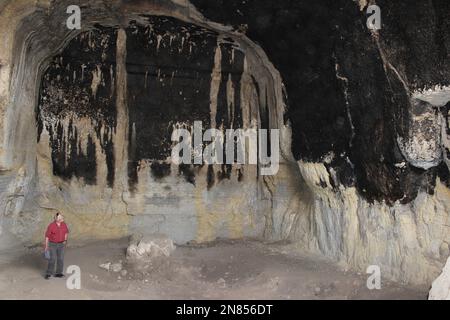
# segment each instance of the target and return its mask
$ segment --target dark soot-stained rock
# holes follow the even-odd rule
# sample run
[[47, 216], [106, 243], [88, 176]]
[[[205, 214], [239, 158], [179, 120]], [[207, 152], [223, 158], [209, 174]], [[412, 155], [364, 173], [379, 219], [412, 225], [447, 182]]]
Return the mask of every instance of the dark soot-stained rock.
[[[219, 45], [221, 52], [221, 79], [217, 101], [216, 124], [225, 128], [242, 128], [242, 118], [240, 106], [240, 82], [243, 69], [244, 53], [233, 49], [233, 43], [218, 43], [218, 34], [209, 30], [171, 18], [149, 16], [147, 25], [134, 24], [127, 28], [127, 69], [128, 81], [127, 102], [129, 110], [129, 130], [130, 134], [128, 174], [131, 187], [137, 182], [138, 163], [142, 160], [166, 160], [171, 154], [172, 143], [170, 138], [175, 127], [184, 127], [188, 129], [197, 121], [201, 121], [205, 130], [211, 126], [210, 93], [215, 54]], [[234, 112], [230, 120], [227, 100], [227, 82], [230, 76], [235, 91]], [[180, 166], [180, 171], [189, 183], [194, 183], [195, 175], [188, 165]]]
[[[261, 45], [282, 76], [287, 92], [289, 109], [286, 116], [292, 126], [292, 149], [296, 159], [318, 162], [332, 155], [328, 168], [333, 168], [340, 183], [346, 186], [356, 185], [360, 193], [369, 200], [385, 200], [389, 203], [399, 200], [408, 202], [415, 198], [419, 189], [433, 191], [437, 167], [426, 170], [415, 168], [409, 164], [402, 168], [395, 165], [405, 161], [397, 145], [397, 137], [405, 137], [408, 131], [409, 91], [427, 86], [450, 83], [450, 64], [448, 54], [450, 46], [449, 25], [450, 5], [448, 1], [413, 2], [389, 1], [376, 1], [382, 11], [382, 27], [379, 37], [379, 45], [366, 26], [366, 16], [355, 1], [318, 1], [300, 0], [282, 1], [260, 0], [192, 0], [193, 4], [210, 20], [235, 26], [236, 30], [246, 29], [249, 38]], [[383, 57], [398, 69], [405, 79], [399, 79], [395, 71], [383, 64]], [[408, 89], [402, 84], [406, 78]]]
[[[112, 138], [112, 133], [116, 124], [115, 84], [116, 62], [116, 43], [117, 33], [116, 29], [98, 27], [89, 32], [85, 32], [70, 41], [62, 53], [54, 57], [43, 77], [41, 85], [38, 109], [39, 139], [44, 125], [49, 133], [53, 167], [53, 174], [69, 180], [73, 176], [84, 179], [87, 184], [96, 184], [96, 147], [93, 141], [93, 133], [101, 142], [101, 148], [106, 155], [108, 184], [112, 186], [114, 182], [114, 158]], [[84, 132], [87, 128], [77, 126], [80, 118], [88, 119], [95, 131], [84, 136]], [[82, 151], [82, 144], [87, 144], [86, 151]]]
[[[415, 198], [419, 190], [433, 191], [436, 176], [447, 177], [446, 168], [437, 164], [430, 168], [405, 158], [405, 150], [400, 150], [398, 141], [408, 141], [411, 132], [422, 131], [413, 120], [411, 92], [438, 84], [449, 85], [450, 64], [448, 54], [450, 46], [449, 25], [450, 5], [448, 1], [410, 2], [376, 1], [382, 10], [382, 28], [376, 37], [367, 29], [365, 12], [360, 10], [356, 2], [347, 0], [331, 1], [294, 0], [286, 1], [258, 0], [192, 0], [193, 4], [211, 21], [233, 26], [262, 47], [275, 67], [280, 71], [286, 90], [288, 108], [285, 118], [292, 126], [292, 151], [297, 160], [326, 163], [327, 170], [336, 178], [332, 186], [355, 186], [366, 199], [409, 202]], [[129, 181], [131, 186], [137, 182], [138, 165], [143, 160], [165, 161], [170, 155], [172, 143], [169, 135], [175, 127], [191, 127], [194, 121], [202, 121], [205, 128], [211, 125], [210, 95], [212, 74], [217, 45], [221, 52], [221, 79], [218, 92], [217, 110], [214, 120], [217, 126], [242, 127], [239, 93], [245, 55], [230, 42], [218, 43], [218, 33], [172, 18], [148, 15], [148, 24], [133, 23], [126, 29], [127, 41], [126, 45], [127, 97], [129, 136]], [[90, 32], [85, 32], [70, 42], [61, 54], [56, 56], [44, 75], [39, 102], [39, 130], [45, 125], [50, 134], [54, 174], [66, 178], [83, 177], [87, 183], [95, 183], [96, 169], [95, 157], [96, 147], [92, 137], [84, 138], [85, 150], [81, 153], [79, 127], [70, 120], [74, 115], [91, 119], [107, 161], [109, 186], [113, 184], [114, 160], [111, 133], [115, 126], [116, 116], [114, 83], [115, 73], [116, 29], [98, 27]], [[234, 113], [230, 120], [226, 89], [230, 78], [235, 89]], [[160, 178], [171, 172], [155, 164], [154, 176]], [[261, 112], [261, 127], [268, 128], [268, 114]], [[228, 177], [225, 169], [216, 173], [218, 180]], [[208, 185], [213, 184], [214, 172], [208, 172]], [[95, 84], [94, 76], [100, 71], [102, 82]], [[179, 171], [185, 175], [193, 170], [182, 167]], [[192, 183], [196, 180], [189, 173], [186, 179]]]

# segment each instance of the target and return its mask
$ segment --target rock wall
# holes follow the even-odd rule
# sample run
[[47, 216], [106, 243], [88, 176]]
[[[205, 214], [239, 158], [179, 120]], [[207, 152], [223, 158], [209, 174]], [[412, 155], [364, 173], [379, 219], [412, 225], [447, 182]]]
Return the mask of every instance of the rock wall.
[[[439, 272], [449, 253], [448, 205], [447, 120], [449, 69], [449, 3], [442, 1], [421, 2], [395, 1], [332, 1], [289, 1], [274, 4], [270, 1], [247, 2], [227, 1], [226, 9], [220, 10], [208, 1], [192, 1], [207, 18], [238, 27], [244, 25], [250, 38], [260, 44], [281, 74], [288, 97], [287, 117], [292, 127], [292, 151], [301, 173], [300, 189], [287, 196], [284, 187], [277, 188], [280, 179], [275, 178], [273, 196], [278, 205], [272, 212], [272, 235], [274, 239], [291, 239], [297, 241], [299, 247], [321, 253], [342, 263], [364, 271], [371, 264], [380, 265], [383, 276], [411, 283], [429, 283]], [[376, 4], [381, 8], [382, 30], [370, 31], [367, 27], [365, 10], [369, 4]]]
[[[252, 237], [269, 240], [291, 240], [296, 250], [308, 250], [323, 254], [349, 267], [364, 271], [369, 265], [378, 264], [386, 278], [418, 284], [429, 283], [439, 272], [449, 254], [449, 126], [448, 119], [450, 75], [449, 54], [450, 5], [447, 0], [419, 1], [320, 1], [224, 0], [82, 1], [82, 30], [72, 32], [65, 28], [67, 1], [0, 1], [0, 26], [9, 31], [0, 36], [0, 83], [1, 179], [10, 183], [3, 191], [2, 243], [15, 236], [27, 243], [37, 242], [53, 211], [61, 210], [71, 224], [74, 238], [114, 238], [135, 232], [167, 234], [178, 243], [213, 240], [217, 237], [235, 238]], [[257, 165], [174, 165], [170, 158], [172, 129], [193, 127], [193, 121], [202, 121], [205, 128], [239, 128], [280, 129], [281, 164], [276, 176], [260, 176]], [[367, 30], [365, 10], [370, 3], [381, 7], [382, 29], [377, 31]]]
[[[41, 62], [26, 62], [24, 68], [36, 68], [35, 89], [25, 92], [17, 92], [17, 100], [36, 99], [36, 106], [16, 102], [20, 107], [35, 111], [36, 129], [25, 139], [35, 139], [35, 145], [28, 150], [13, 149], [22, 142], [21, 132], [12, 132], [7, 143], [12, 146], [3, 162], [12, 171], [22, 167], [34, 181], [26, 195], [31, 199], [20, 204], [21, 217], [10, 218], [26, 221], [27, 227], [14, 233], [24, 241], [38, 241], [52, 213], [60, 209], [71, 223], [72, 236], [79, 239], [114, 238], [138, 231], [144, 233], [162, 232], [168, 234], [178, 243], [213, 240], [217, 237], [233, 238], [258, 237], [263, 234], [265, 217], [270, 207], [270, 199], [265, 196], [264, 183], [259, 174], [260, 165], [230, 165], [212, 164], [174, 165], [170, 159], [172, 146], [171, 135], [175, 128], [192, 129], [194, 121], [201, 121], [204, 128], [216, 128], [223, 132], [228, 129], [279, 128], [283, 118], [284, 106], [281, 77], [262, 50], [252, 41], [228, 27], [208, 22], [192, 9], [184, 13], [184, 7], [165, 0], [159, 5], [127, 5], [119, 2], [108, 8], [101, 3], [90, 4], [83, 12], [83, 29], [69, 34], [63, 26], [60, 34], [50, 33], [47, 39], [35, 39], [39, 43], [44, 40], [55, 42], [55, 47], [47, 49]], [[57, 21], [47, 24], [49, 12], [54, 13], [53, 18], [65, 25], [65, 16], [56, 13], [65, 7], [63, 2], [49, 4], [46, 11], [37, 9], [30, 20], [42, 22], [41, 30], [47, 34]], [[10, 109], [12, 123], [24, 123], [23, 119]], [[25, 77], [20, 69], [12, 77]], [[102, 12], [102, 24], [98, 23], [97, 12]], [[18, 33], [22, 34], [32, 27], [26, 25]], [[28, 48], [35, 45], [26, 39], [24, 45]], [[111, 12], [115, 11], [122, 12], [120, 19]], [[21, 59], [29, 58], [26, 52]]]

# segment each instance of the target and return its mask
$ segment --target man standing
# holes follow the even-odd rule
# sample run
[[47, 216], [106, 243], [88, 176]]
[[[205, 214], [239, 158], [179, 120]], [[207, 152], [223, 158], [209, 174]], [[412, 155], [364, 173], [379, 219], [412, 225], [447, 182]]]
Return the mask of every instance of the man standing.
[[63, 216], [58, 212], [55, 216], [54, 222], [50, 223], [45, 234], [45, 251], [50, 250], [50, 259], [48, 263], [48, 267], [46, 272], [45, 279], [49, 279], [54, 273], [55, 269], [55, 261], [56, 263], [56, 272], [54, 276], [59, 278], [63, 277], [64, 255], [64, 251], [68, 236], [69, 231], [67, 225], [65, 224]]

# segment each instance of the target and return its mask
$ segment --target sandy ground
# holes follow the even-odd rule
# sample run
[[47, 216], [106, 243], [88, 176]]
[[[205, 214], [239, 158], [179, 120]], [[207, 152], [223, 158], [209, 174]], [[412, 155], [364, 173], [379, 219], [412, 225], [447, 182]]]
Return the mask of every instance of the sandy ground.
[[264, 244], [254, 241], [218, 241], [206, 246], [178, 246], [171, 257], [158, 260], [144, 269], [136, 269], [124, 263], [127, 274], [123, 275], [102, 269], [98, 265], [107, 262], [125, 261], [125, 250], [127, 246], [127, 238], [118, 241], [99, 242], [82, 246], [70, 247], [66, 250], [65, 266], [78, 265], [81, 269], [81, 289], [69, 290], [66, 286], [67, 274], [65, 279], [52, 278], [48, 280], [42, 279], [46, 264], [41, 255], [41, 249], [28, 249], [14, 253], [0, 253], [0, 299], [426, 299], [428, 288], [412, 288], [382, 281], [382, 290], [368, 290], [366, 286], [367, 275], [347, 272], [322, 258], [305, 255], [291, 255], [284, 253], [286, 244]]

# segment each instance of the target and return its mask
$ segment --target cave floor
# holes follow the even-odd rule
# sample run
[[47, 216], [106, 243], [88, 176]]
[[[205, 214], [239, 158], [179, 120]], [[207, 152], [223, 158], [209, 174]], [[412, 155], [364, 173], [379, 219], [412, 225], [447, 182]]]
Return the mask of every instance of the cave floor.
[[0, 299], [426, 299], [428, 288], [408, 287], [383, 281], [381, 290], [368, 290], [366, 286], [367, 275], [346, 271], [324, 259], [309, 255], [291, 255], [286, 253], [287, 244], [265, 244], [254, 241], [219, 241], [203, 246], [179, 246], [169, 258], [161, 259], [144, 269], [137, 270], [124, 264], [127, 274], [116, 273], [100, 268], [100, 264], [125, 260], [125, 250], [127, 246], [127, 239], [106, 241], [74, 246], [67, 249], [65, 259], [65, 269], [70, 265], [79, 265], [81, 272], [81, 289], [68, 290], [66, 286], [67, 274], [65, 279], [52, 278], [46, 281], [42, 276], [46, 265], [40, 254], [40, 249], [27, 249], [18, 255], [8, 257], [3, 253], [0, 262]]

